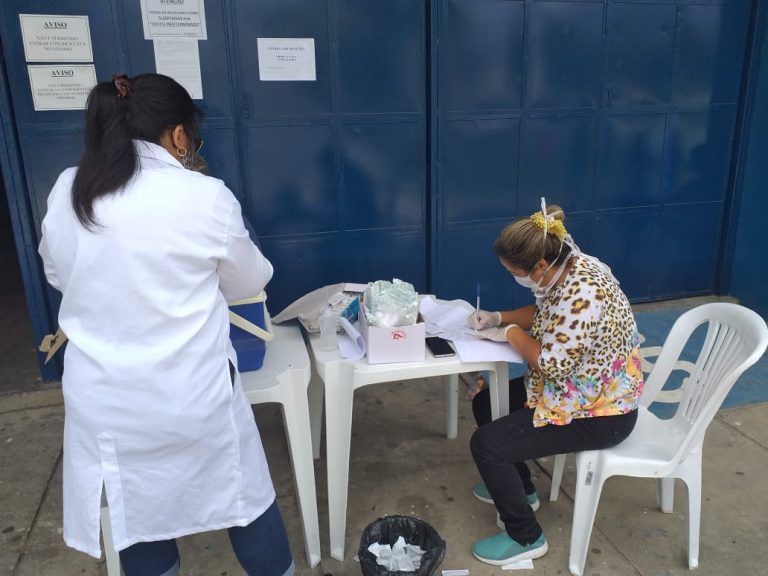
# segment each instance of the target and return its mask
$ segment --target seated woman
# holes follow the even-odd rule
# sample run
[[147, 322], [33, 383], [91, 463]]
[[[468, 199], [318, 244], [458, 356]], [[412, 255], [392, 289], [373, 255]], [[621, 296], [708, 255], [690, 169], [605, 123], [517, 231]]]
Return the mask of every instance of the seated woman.
[[540, 505], [524, 460], [577, 451], [603, 449], [621, 443], [631, 432], [637, 419], [637, 401], [643, 387], [637, 327], [628, 301], [609, 269], [597, 259], [581, 253], [564, 227], [564, 213], [557, 205], [546, 208], [542, 198], [542, 210], [506, 226], [493, 245], [501, 263], [521, 285], [531, 289], [537, 303], [515, 310], [500, 312], [479, 311], [470, 315], [469, 322], [481, 337], [509, 344], [518, 350], [528, 365], [524, 377], [510, 381], [510, 414], [491, 422], [488, 392], [477, 395], [472, 406], [479, 426], [470, 441], [471, 452], [484, 483], [472, 488], [476, 497], [496, 505], [504, 531], [474, 543], [472, 554], [484, 563], [499, 565], [544, 556], [549, 546], [533, 513]]

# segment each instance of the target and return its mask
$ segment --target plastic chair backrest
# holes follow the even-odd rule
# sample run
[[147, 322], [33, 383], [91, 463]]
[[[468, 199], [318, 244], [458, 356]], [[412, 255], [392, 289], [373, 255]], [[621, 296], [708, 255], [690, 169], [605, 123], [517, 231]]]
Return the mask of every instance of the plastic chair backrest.
[[708, 323], [707, 333], [703, 345], [684, 390], [677, 411], [672, 419], [675, 425], [687, 431], [676, 452], [675, 458], [677, 462], [701, 441], [708, 426], [730, 390], [741, 374], [762, 356], [768, 345], [768, 330], [764, 319], [754, 312], [740, 305], [728, 303], [710, 303], [695, 308], [686, 312], [678, 318], [667, 337], [653, 369], [646, 381], [640, 402], [647, 406], [663, 387], [693, 332], [704, 323]]

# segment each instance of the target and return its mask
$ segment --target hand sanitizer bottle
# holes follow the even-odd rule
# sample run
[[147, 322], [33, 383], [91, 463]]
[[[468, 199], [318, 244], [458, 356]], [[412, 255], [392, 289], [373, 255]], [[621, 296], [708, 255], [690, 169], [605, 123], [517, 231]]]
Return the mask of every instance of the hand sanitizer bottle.
[[337, 326], [336, 318], [332, 311], [330, 306], [327, 306], [319, 318], [320, 336], [317, 346], [318, 350], [329, 351], [336, 350], [338, 346], [337, 337]]

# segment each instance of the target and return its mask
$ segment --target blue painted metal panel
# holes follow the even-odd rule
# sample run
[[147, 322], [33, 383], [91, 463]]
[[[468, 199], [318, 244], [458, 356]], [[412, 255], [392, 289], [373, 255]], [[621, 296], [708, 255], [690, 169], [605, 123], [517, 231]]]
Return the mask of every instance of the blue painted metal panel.
[[340, 0], [337, 5], [339, 74], [339, 107], [345, 113], [360, 112], [422, 112], [425, 108], [424, 76], [425, 64], [423, 57], [424, 30], [423, 5], [412, 0]]
[[268, 309], [274, 313], [280, 310], [284, 306], [281, 302], [291, 302], [294, 293], [303, 295], [319, 287], [318, 278], [326, 280], [328, 284], [354, 280], [343, 271], [342, 262], [340, 256], [343, 244], [338, 234], [324, 234], [301, 237], [262, 237], [260, 243], [263, 250], [274, 264], [274, 276], [268, 288]]
[[668, 298], [690, 295], [710, 293], [714, 282], [717, 258], [721, 236], [723, 209], [722, 202], [714, 203], [686, 204], [666, 206], [661, 210], [658, 240], [658, 255], [664, 255], [655, 261], [657, 276], [657, 297]]
[[[294, 271], [296, 254], [306, 247], [300, 261], [316, 257], [325, 266], [295, 269], [312, 277], [306, 282], [289, 282], [282, 272], [273, 279], [272, 309], [276, 311], [310, 289], [345, 280], [375, 280], [382, 276], [363, 277], [372, 272], [406, 271], [416, 285], [426, 287], [426, 97], [426, 18], [424, 2], [369, 0], [360, 3], [348, 0], [300, 2], [233, 3], [233, 23], [236, 33], [234, 66], [246, 108], [242, 113], [243, 177], [247, 210], [262, 237], [266, 255], [277, 265]], [[318, 82], [259, 82], [254, 55], [255, 37], [314, 37]], [[368, 249], [390, 244], [399, 248], [385, 257]], [[328, 250], [339, 261], [330, 264]]]
[[723, 280], [726, 291], [739, 299], [741, 303], [758, 311], [763, 317], [768, 318], [768, 268], [765, 255], [764, 240], [768, 210], [768, 195], [765, 190], [768, 177], [768, 110], [768, 1], [759, 0], [755, 9], [753, 25], [750, 31], [751, 58], [749, 64], [749, 73], [745, 88], [748, 105], [742, 110], [741, 143], [735, 177], [737, 189], [742, 193], [734, 199], [725, 259], [729, 274]]
[[676, 6], [664, 4], [608, 4], [606, 63], [606, 86], [610, 93], [609, 98], [610, 105], [653, 105], [668, 103], [672, 74], [673, 50], [675, 27]]
[[664, 201], [668, 203], [677, 203], [711, 201], [722, 202], [725, 198], [726, 188], [729, 176], [734, 122], [734, 114], [728, 110], [723, 112], [672, 114], [668, 115], [664, 175], [662, 186]]
[[673, 101], [678, 104], [693, 105], [707, 105], [711, 103], [735, 103], [739, 95], [741, 68], [745, 47], [747, 25], [749, 21], [749, 4], [741, 0], [738, 6], [716, 5], [682, 5], [678, 7], [677, 42], [675, 57], [675, 76], [673, 88]]
[[[311, 289], [340, 280], [372, 280], [383, 277], [406, 277], [424, 291], [427, 285], [426, 200], [426, 94], [427, 24], [424, 1], [275, 0], [253, 3], [207, 0], [205, 9], [209, 39], [199, 43], [204, 100], [197, 102], [205, 114], [202, 133], [211, 174], [221, 178], [235, 191], [260, 234], [265, 252], [275, 265], [276, 275], [270, 287], [270, 307], [274, 312]], [[155, 70], [153, 43], [144, 39], [139, 4], [133, 0], [85, 1], [13, 0], [1, 4], [0, 36], [13, 82], [10, 95], [16, 116], [6, 118], [20, 133], [20, 158], [35, 228], [27, 249], [32, 262], [48, 193], [57, 175], [80, 158], [83, 112], [33, 112], [17, 13], [88, 14], [90, 21], [97, 76], [102, 80], [119, 71], [134, 75]], [[262, 82], [259, 78], [256, 42], [258, 37], [310, 37], [315, 41], [317, 77], [316, 82]], [[49, 295], [50, 307], [57, 308], [55, 296]]]
[[653, 208], [632, 209], [599, 211], [595, 217], [594, 231], [595, 241], [595, 255], [610, 266], [615, 276], [620, 280], [622, 288], [629, 298], [635, 301], [648, 300], [652, 299], [655, 293], [655, 277], [661, 252], [658, 248], [658, 224], [657, 210]]
[[[424, 272], [426, 265], [426, 253], [423, 249], [424, 241], [423, 227], [415, 226], [409, 229], [405, 227], [393, 232], [388, 230], [370, 231], [352, 231], [347, 233], [345, 244], [339, 255], [343, 265], [346, 269], [354, 271], [350, 277], [343, 278], [343, 280], [365, 282], [375, 279], [388, 279], [397, 278], [412, 283], [417, 291], [425, 293], [427, 289]], [[404, 258], [405, 254], [411, 255]]]
[[247, 179], [250, 184], [245, 201], [247, 212], [258, 233], [266, 236], [290, 234], [301, 234], [336, 231], [338, 219], [336, 169], [333, 128], [329, 123], [316, 125], [262, 126], [246, 130], [245, 143], [246, 153], [244, 161]]
[[[277, 116], [290, 116], [328, 114], [332, 109], [332, 93], [331, 49], [329, 43], [329, 14], [328, 3], [324, 0], [273, 0], [260, 2], [233, 2], [234, 17], [233, 24], [238, 60], [237, 77], [241, 87], [246, 118], [269, 118]], [[316, 57], [316, 81], [286, 82], [260, 81], [258, 72], [257, 41], [258, 37], [314, 38]]]
[[[0, 174], [7, 199], [12, 231], [19, 260], [19, 265], [31, 321], [33, 336], [36, 342], [30, 342], [30, 346], [37, 345], [48, 332], [53, 321], [48, 303], [46, 286], [36, 252], [37, 241], [32, 210], [29, 204], [28, 188], [24, 177], [17, 132], [12, 113], [6, 70], [4, 61], [0, 57]], [[43, 365], [43, 355], [39, 354], [38, 359], [42, 375], [45, 380], [55, 379], [61, 371], [58, 359]]]
[[483, 110], [519, 108], [522, 97], [522, 80], [519, 73], [523, 59], [524, 3], [516, 1], [447, 0], [443, 3], [444, 11], [442, 46], [445, 61], [452, 64], [444, 69], [442, 81], [445, 85], [441, 107], [446, 110]]
[[593, 206], [593, 184], [597, 118], [590, 116], [548, 117], [533, 117], [524, 119], [521, 146], [518, 210], [523, 213], [531, 213], [539, 208], [541, 195], [549, 198], [552, 203], [557, 200], [566, 212], [591, 210]]
[[389, 124], [346, 124], [341, 126], [340, 137], [342, 148], [342, 171], [345, 192], [344, 209], [350, 229], [369, 229], [405, 226], [423, 226], [425, 220], [424, 215], [425, 166], [424, 127], [421, 123], [393, 123]]
[[444, 169], [442, 184], [445, 222], [488, 219], [512, 216], [515, 212], [515, 202], [517, 183], [519, 132], [519, 118], [502, 118], [501, 119], [447, 120], [444, 127], [442, 165]]
[[[199, 42], [205, 98], [200, 104], [207, 116], [202, 131], [212, 172], [232, 187], [261, 234], [264, 250], [277, 266], [270, 299], [274, 311], [307, 291], [330, 282], [400, 276], [442, 296], [472, 298], [477, 280], [485, 284], [490, 304], [509, 305], [510, 285], [515, 304], [530, 302], [497, 263], [490, 245], [504, 223], [536, 209], [541, 195], [566, 207], [568, 228], [584, 250], [593, 252], [613, 265], [631, 297], [641, 300], [712, 291], [724, 207], [731, 199], [727, 182], [750, 0], [701, 3], [670, 0], [656, 3], [492, 0], [271, 0], [253, 3], [210, 0], [205, 5], [210, 40]], [[17, 13], [89, 14], [98, 77], [155, 70], [152, 43], [143, 39], [139, 6], [135, 0], [10, 0], [0, 4], [0, 35], [11, 85], [4, 123], [18, 131], [18, 163], [12, 167], [24, 182], [31, 236], [22, 242], [31, 263], [46, 199], [55, 176], [79, 157], [82, 112], [33, 112]], [[313, 37], [316, 44], [317, 82], [260, 82], [255, 40], [259, 37]], [[30, 293], [40, 293], [39, 271], [28, 265]], [[708, 236], [687, 228], [691, 218], [706, 223]], [[654, 256], [671, 249], [670, 264], [659, 269]], [[685, 241], [674, 241], [669, 229], [685, 230]], [[36, 318], [46, 316], [36, 301]]]
[[[472, 298], [474, 276], [486, 282], [500, 281], [495, 263], [475, 256], [509, 220], [537, 209], [540, 195], [565, 207], [569, 229], [583, 249], [602, 258], [614, 267], [628, 294], [638, 301], [713, 290], [724, 207], [730, 195], [728, 178], [750, 0], [698, 3], [684, 1], [630, 2], [532, 1], [519, 12], [517, 2], [440, 0], [433, 5], [436, 90], [432, 113], [435, 163], [433, 181], [433, 283], [449, 297]], [[681, 286], [662, 277], [673, 269], [658, 270], [658, 251], [677, 249], [661, 229], [686, 224], [680, 213], [699, 216], [708, 228], [701, 252], [694, 258], [685, 244], [672, 260], [693, 258], [697, 273], [679, 275]], [[478, 130], [477, 125], [508, 122], [506, 140], [502, 131]], [[520, 59], [517, 40], [519, 30], [524, 30], [524, 53]], [[500, 293], [489, 297], [499, 305], [511, 305]], [[511, 31], [503, 41], [495, 36], [502, 30]], [[473, 279], [464, 279], [464, 270], [471, 270]], [[510, 144], [519, 133], [519, 147]], [[526, 98], [517, 99], [519, 86]]]
[[599, 104], [601, 82], [600, 71], [603, 19], [603, 3], [561, 2], [535, 2], [530, 5], [527, 20], [527, 60], [536, 64], [529, 69], [526, 82], [527, 105], [531, 108], [558, 108], [595, 107]]
[[662, 114], [637, 114], [609, 116], [603, 118], [600, 131], [599, 154], [596, 179], [595, 208], [614, 208], [649, 205], [658, 203], [660, 198], [660, 179], [664, 146], [665, 123], [666, 117]]
[[485, 309], [505, 309], [530, 303], [531, 293], [519, 286], [502, 266], [492, 250], [493, 242], [506, 223], [503, 220], [479, 224], [454, 225], [445, 235], [439, 247], [438, 262], [440, 273], [433, 290], [439, 297], [447, 299], [462, 298], [473, 302], [477, 283], [481, 283], [481, 306]]

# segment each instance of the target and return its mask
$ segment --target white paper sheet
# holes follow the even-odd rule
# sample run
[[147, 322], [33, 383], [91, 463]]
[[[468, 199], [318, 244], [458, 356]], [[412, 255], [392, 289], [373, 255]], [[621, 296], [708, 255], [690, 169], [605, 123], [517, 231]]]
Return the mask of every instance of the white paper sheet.
[[174, 0], [170, 2], [166, 0], [141, 0], [141, 9], [144, 33], [144, 39], [149, 40], [172, 37], [191, 38], [202, 40], [207, 40], [207, 33], [204, 0]]
[[19, 14], [25, 57], [28, 62], [92, 62], [93, 58], [88, 16], [39, 15]]
[[259, 66], [259, 80], [264, 81], [316, 81], [315, 51], [314, 38], [257, 38], [257, 47]]
[[467, 324], [467, 319], [469, 315], [468, 304], [462, 301], [439, 303], [431, 295], [420, 299], [420, 313], [425, 322], [425, 332], [432, 336], [438, 336], [444, 339], [453, 341], [467, 339], [476, 340], [475, 334]]
[[424, 297], [420, 303], [420, 312], [426, 323], [427, 333], [444, 338], [451, 341], [462, 362], [477, 362], [504, 361], [518, 363], [522, 363], [522, 357], [513, 347], [508, 344], [479, 339], [468, 325], [467, 320], [472, 310], [471, 304], [461, 301], [438, 303], [431, 297]]
[[523, 357], [509, 344], [484, 340], [458, 340], [453, 342], [454, 347], [462, 362], [476, 362], [505, 361], [515, 363], [523, 363]]
[[97, 83], [94, 64], [87, 65], [28, 65], [28, 71], [33, 100], [34, 110], [39, 111], [62, 110], [78, 110], [86, 108], [87, 98], [90, 91]]
[[341, 356], [346, 359], [357, 360], [364, 357], [366, 350], [365, 340], [356, 328], [345, 318], [341, 317], [339, 321], [343, 331], [338, 337], [339, 348]]
[[521, 560], [521, 561], [501, 566], [503, 570], [532, 570], [534, 567], [532, 559]]
[[157, 73], [171, 77], [184, 87], [193, 99], [203, 99], [203, 94], [198, 43], [196, 39], [180, 38], [154, 39], [154, 53]]

